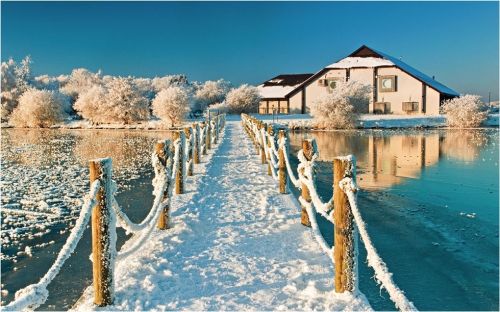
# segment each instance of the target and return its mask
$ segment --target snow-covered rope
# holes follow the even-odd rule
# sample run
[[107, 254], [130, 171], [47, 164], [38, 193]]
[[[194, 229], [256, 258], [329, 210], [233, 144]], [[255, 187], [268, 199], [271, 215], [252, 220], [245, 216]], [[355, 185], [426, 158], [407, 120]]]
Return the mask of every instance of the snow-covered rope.
[[[112, 206], [115, 213], [117, 217], [119, 226], [123, 228], [127, 233], [136, 233], [141, 231], [145, 229], [153, 220], [157, 220], [157, 211], [161, 205], [153, 205], [148, 214], [143, 220], [143, 221], [137, 224], [132, 222], [128, 217], [123, 211], [117, 201], [114, 195], [117, 189], [115, 181], [113, 181], [111, 186], [112, 198]], [[152, 153], [152, 162], [155, 173], [155, 177], [153, 180], [153, 186], [162, 183], [167, 186], [170, 181], [167, 181], [168, 175], [163, 174], [159, 173], [164, 170], [160, 169], [163, 167], [158, 158], [157, 153]], [[164, 193], [159, 193], [155, 190], [153, 193], [155, 196], [154, 204], [157, 202], [157, 197], [161, 197]], [[168, 173], [170, 171], [169, 164], [166, 164], [166, 169]], [[166, 161], [171, 162], [171, 158], [169, 155]], [[158, 179], [165, 179], [165, 181], [158, 181]]]
[[334, 246], [330, 248], [324, 238], [320, 231], [317, 223], [316, 214], [315, 214], [311, 203], [306, 201], [301, 195], [298, 200], [306, 210], [308, 215], [312, 230], [313, 236], [322, 249], [331, 259], [333, 263], [335, 263], [333, 254], [334, 250]]
[[281, 138], [279, 142], [279, 146], [283, 149], [284, 158], [289, 179], [292, 183], [297, 189], [301, 189], [301, 185], [299, 179], [300, 178], [296, 178], [293, 172], [288, 156], [288, 150], [287, 139], [285, 138]]
[[279, 152], [277, 147], [276, 146], [276, 139], [275, 135], [267, 134], [269, 141], [270, 139], [271, 145], [271, 150], [274, 157], [278, 158], [279, 156]]
[[368, 265], [374, 269], [377, 282], [382, 287], [386, 289], [389, 294], [390, 298], [395, 304], [398, 309], [402, 311], [417, 311], [416, 307], [406, 297], [403, 292], [394, 282], [392, 278], [392, 273], [389, 272], [387, 266], [378, 254], [370, 238], [366, 229], [366, 225], [362, 218], [359, 210], [357, 206], [357, 202], [356, 198], [357, 188], [352, 178], [348, 177], [339, 182], [339, 186], [346, 194], [348, 198], [353, 216], [361, 238], [366, 248]]
[[[146, 225], [144, 231], [141, 231], [138, 237], [133, 239], [131, 246], [127, 246], [127, 249], [121, 250], [118, 254], [118, 259], [123, 259], [130, 255], [140, 248], [149, 237], [153, 230], [160, 215], [163, 211], [170, 203], [173, 183], [171, 177], [175, 177], [178, 169], [174, 164], [179, 161], [178, 156], [180, 153], [180, 144], [178, 144], [175, 151], [177, 156], [172, 167], [172, 173], [168, 172], [170, 167], [168, 164], [165, 169], [160, 163], [157, 157], [153, 157], [153, 165], [155, 172], [155, 177], [153, 180], [153, 188], [154, 186], [153, 194], [155, 199], [150, 213], [152, 217]], [[163, 201], [165, 191], [167, 192], [167, 195]], [[180, 142], [179, 138], [176, 142]]]
[[304, 155], [303, 150], [300, 150], [297, 155], [300, 162], [299, 167], [298, 165], [299, 181], [307, 187], [313, 204], [316, 211], [322, 215], [326, 219], [332, 223], [334, 223], [333, 212], [333, 195], [329, 201], [325, 202], [322, 201], [318, 194], [313, 174], [315, 165], [315, 161], [319, 156], [316, 150], [312, 157], [311, 161], [307, 160]]
[[84, 200], [79, 216], [64, 245], [60, 251], [55, 261], [45, 275], [40, 280], [38, 283], [30, 285], [17, 291], [15, 295], [15, 300], [10, 303], [2, 309], [11, 311], [28, 310], [34, 310], [47, 300], [49, 294], [47, 287], [54, 278], [59, 272], [65, 262], [73, 252], [82, 236], [90, 218], [92, 209], [96, 204], [96, 197], [101, 185], [99, 180], [95, 180], [91, 186], [90, 191]]

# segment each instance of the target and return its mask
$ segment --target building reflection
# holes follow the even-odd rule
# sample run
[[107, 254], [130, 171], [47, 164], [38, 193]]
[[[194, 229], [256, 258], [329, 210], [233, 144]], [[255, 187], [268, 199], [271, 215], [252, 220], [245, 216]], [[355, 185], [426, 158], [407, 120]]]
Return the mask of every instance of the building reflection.
[[298, 146], [303, 137], [311, 137], [315, 138], [320, 152], [319, 161], [331, 162], [337, 156], [351, 154], [355, 155], [357, 160], [357, 179], [359, 187], [363, 189], [385, 189], [401, 183], [406, 179], [418, 179], [425, 168], [436, 165], [443, 156], [464, 161], [472, 161], [478, 156], [481, 149], [487, 142], [487, 135], [482, 131], [464, 131], [442, 130], [438, 131], [405, 131], [401, 132], [389, 131], [346, 131], [320, 132], [297, 134], [291, 134], [292, 145]]

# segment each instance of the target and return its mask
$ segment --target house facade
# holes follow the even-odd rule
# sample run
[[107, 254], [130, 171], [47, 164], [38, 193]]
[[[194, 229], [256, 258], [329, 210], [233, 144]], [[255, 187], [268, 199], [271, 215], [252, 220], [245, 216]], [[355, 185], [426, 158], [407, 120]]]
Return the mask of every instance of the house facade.
[[302, 112], [301, 92], [295, 92], [293, 96], [288, 95], [293, 92], [304, 82], [313, 76], [313, 74], [282, 74], [271, 79], [263, 83], [257, 87], [262, 98], [261, 99], [259, 107], [259, 114], [270, 114], [274, 113], [285, 114], [296, 114]]
[[[288, 113], [308, 113], [310, 105], [321, 97], [335, 91], [336, 82], [353, 80], [371, 86], [370, 100], [367, 106], [360, 112], [365, 113], [396, 114], [418, 114], [435, 115], [439, 114], [440, 105], [444, 100], [459, 96], [457, 92], [442, 84], [398, 59], [363, 45], [348, 56], [328, 66], [306, 79], [284, 95], [289, 107]], [[265, 93], [266, 86], [265, 82], [260, 89]], [[263, 109], [258, 113], [266, 113]]]

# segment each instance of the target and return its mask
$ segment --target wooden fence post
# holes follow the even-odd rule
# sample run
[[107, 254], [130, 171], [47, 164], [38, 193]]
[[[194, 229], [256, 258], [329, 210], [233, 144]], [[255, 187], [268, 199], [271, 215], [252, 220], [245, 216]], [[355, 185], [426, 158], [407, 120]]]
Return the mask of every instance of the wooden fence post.
[[[159, 159], [163, 167], [166, 169], [169, 159], [168, 160], [169, 155], [168, 152], [170, 148], [170, 140], [164, 140], [158, 141], [155, 145], [155, 152]], [[170, 209], [169, 205], [166, 205], [163, 210], [158, 219], [157, 228], [163, 230], [169, 228], [169, 209]], [[163, 194], [162, 199], [163, 203], [169, 196], [168, 190], [171, 182], [171, 177], [168, 177], [168, 181], [166, 187], [167, 187]]]
[[209, 115], [209, 119], [206, 124], [206, 142], [205, 140], [206, 150], [211, 149], [211, 124], [210, 117]]
[[[281, 194], [285, 194], [287, 192], [286, 187], [287, 189], [287, 175], [286, 171], [285, 154], [284, 156], [285, 151], [284, 148], [279, 148], [278, 152], [279, 160], [278, 158], [279, 164], [278, 162], [279, 168], [278, 174], [279, 180], [279, 190]], [[279, 130], [279, 138], [278, 145], [281, 140], [286, 138], [286, 134], [285, 130]]]
[[339, 182], [346, 177], [355, 178], [353, 164], [351, 159], [339, 157], [334, 159], [333, 165], [334, 177], [334, 218], [335, 222], [334, 233], [334, 241], [335, 279], [335, 292], [340, 293], [346, 291], [353, 292], [355, 283], [355, 239], [353, 217], [348, 198], [344, 192], [339, 186]]
[[[192, 130], [189, 126], [183, 129], [185, 134], [186, 139], [186, 147], [188, 147], [188, 152], [187, 159], [188, 163], [187, 174], [189, 176], [193, 176], [193, 148], [192, 139], [193, 133], [192, 135]], [[183, 156], [186, 157], [186, 155]]]
[[219, 116], [218, 114], [215, 118], [215, 143], [217, 144], [219, 136]]
[[215, 119], [211, 121], [212, 126], [213, 130], [213, 131], [212, 135], [214, 140], [214, 144], [217, 144], [218, 137], [216, 136], [218, 135], [217, 132], [216, 121], [216, 117], [213, 118]]
[[260, 146], [261, 162], [262, 164], [266, 164], [267, 160], [266, 159], [265, 147], [266, 141], [265, 137], [262, 136], [261, 130], [263, 127], [265, 131], [266, 127], [266, 125], [261, 122], [259, 122], [259, 134], [258, 132], [259, 138], [259, 143], [262, 139], [262, 145]]
[[267, 138], [268, 153], [267, 154], [268, 171], [268, 175], [272, 176], [272, 169], [273, 171], [271, 158], [272, 157], [271, 153], [273, 152], [271, 148], [271, 144], [272, 144], [271, 140], [274, 139], [274, 134], [272, 125], [268, 125], [267, 128], [267, 134], [271, 136]]
[[91, 186], [94, 181], [99, 179], [101, 184], [98, 192], [96, 196], [96, 204], [93, 208], [92, 213], [92, 241], [93, 275], [94, 297], [94, 304], [101, 306], [106, 306], [113, 303], [113, 285], [114, 283], [113, 270], [114, 265], [112, 257], [113, 250], [117, 246], [112, 246], [111, 233], [116, 229], [110, 224], [111, 212], [111, 203], [112, 195], [109, 187], [111, 186], [112, 164], [111, 158], [104, 158], [90, 161], [90, 180]]
[[[311, 160], [314, 153], [315, 152], [313, 148], [312, 140], [307, 139], [302, 141], [302, 148], [304, 155], [305, 159], [309, 161]], [[304, 200], [308, 203], [310, 204], [312, 200], [311, 197], [308, 187], [303, 183], [301, 183], [301, 195]], [[306, 208], [302, 205], [301, 204], [302, 209], [301, 210], [301, 221], [302, 225], [309, 227], [311, 226], [311, 224], [307, 212]]]
[[196, 123], [192, 125], [194, 136], [193, 156], [193, 161], [195, 164], [199, 164], [200, 162], [199, 148], [200, 134], [200, 128], [198, 123]]
[[[184, 149], [185, 139], [184, 132], [182, 131], [175, 131], [173, 136], [174, 138], [174, 142], [178, 139], [180, 138], [181, 142], [180, 146], [179, 157], [177, 167], [177, 171], [175, 179], [175, 193], [178, 194], [183, 194], [184, 192], [184, 172], [185, 168], [184, 157]], [[175, 158], [174, 161], [175, 163]]]
[[[201, 127], [200, 134], [203, 129], [204, 131], [204, 136], [206, 136], [206, 129], [205, 131], [206, 124], [205, 122], [201, 122], [201, 126], [199, 127]], [[202, 155], [206, 155], [207, 153], [206, 144], [205, 146], [202, 150]], [[201, 143], [203, 139], [203, 136], [200, 136], [200, 141]], [[200, 142], [200, 147], [200, 149], [202, 145]]]

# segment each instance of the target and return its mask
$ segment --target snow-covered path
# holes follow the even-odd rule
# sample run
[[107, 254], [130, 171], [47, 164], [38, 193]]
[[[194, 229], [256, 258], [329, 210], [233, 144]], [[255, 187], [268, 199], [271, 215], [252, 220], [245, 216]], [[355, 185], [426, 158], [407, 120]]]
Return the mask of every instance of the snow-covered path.
[[[341, 310], [366, 310], [370, 308], [364, 296], [336, 295], [333, 291], [333, 268], [330, 258], [320, 250], [309, 229], [300, 225], [300, 211], [292, 195], [280, 195], [272, 178], [268, 176], [266, 167], [261, 165], [254, 148], [238, 121], [228, 121], [220, 142], [195, 170], [195, 176], [187, 178], [187, 193], [173, 198], [171, 230], [154, 232], [152, 238], [137, 253], [116, 264], [115, 303], [105, 310]], [[76, 309], [87, 310], [92, 308], [92, 291], [90, 287], [77, 304]]]

